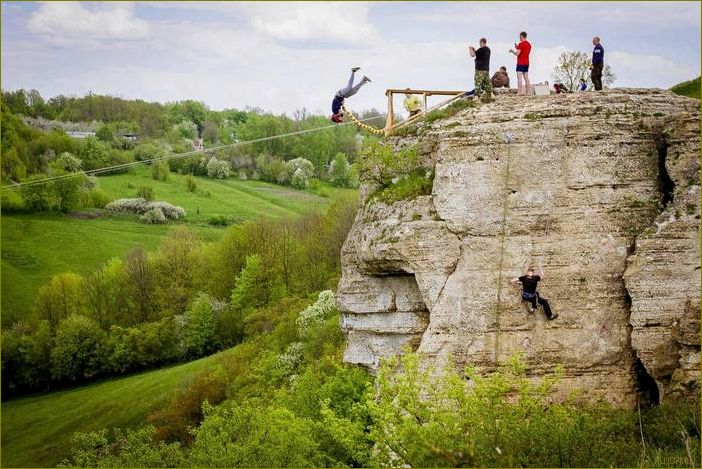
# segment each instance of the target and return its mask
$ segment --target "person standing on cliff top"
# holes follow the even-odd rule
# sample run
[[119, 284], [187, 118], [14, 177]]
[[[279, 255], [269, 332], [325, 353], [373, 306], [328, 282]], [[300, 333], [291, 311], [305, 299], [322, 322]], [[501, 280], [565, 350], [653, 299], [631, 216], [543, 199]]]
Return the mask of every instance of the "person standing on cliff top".
[[489, 76], [489, 67], [491, 51], [487, 45], [487, 39], [482, 37], [479, 41], [480, 46], [477, 50], [472, 46], [469, 47], [469, 52], [470, 56], [475, 58], [474, 94], [479, 95], [485, 93], [488, 98], [492, 95], [492, 83]]
[[360, 70], [360, 67], [353, 67], [351, 70], [351, 75], [346, 87], [337, 91], [332, 102], [332, 110], [333, 114], [330, 119], [334, 122], [339, 123], [343, 121], [343, 113], [340, 111], [345, 99], [356, 94], [363, 85], [371, 81], [368, 77], [364, 76], [359, 84], [354, 86], [354, 77], [356, 71]]
[[592, 58], [591, 71], [591, 79], [596, 91], [602, 90], [602, 76], [604, 65], [604, 49], [600, 42], [600, 38], [596, 36], [591, 40], [594, 46]]
[[[515, 48], [508, 51], [517, 56], [517, 64], [516, 68], [518, 84], [518, 88], [517, 95], [525, 95], [528, 93], [530, 84], [528, 75], [529, 65], [529, 57], [531, 50], [531, 45], [527, 40], [527, 33], [523, 31], [519, 34], [520, 42], [515, 44]], [[522, 79], [525, 83], [523, 88]]]
[[553, 313], [547, 299], [541, 297], [537, 291], [536, 292], [538, 282], [543, 279], [544, 275], [543, 269], [540, 265], [540, 275], [534, 275], [534, 271], [533, 268], [528, 268], [525, 275], [513, 278], [510, 280], [513, 285], [518, 286], [521, 282], [522, 290], [522, 300], [527, 301], [531, 304], [530, 308], [530, 312], [535, 312], [537, 308], [537, 303], [543, 306], [545, 315], [549, 320], [553, 320], [558, 317], [558, 313]]

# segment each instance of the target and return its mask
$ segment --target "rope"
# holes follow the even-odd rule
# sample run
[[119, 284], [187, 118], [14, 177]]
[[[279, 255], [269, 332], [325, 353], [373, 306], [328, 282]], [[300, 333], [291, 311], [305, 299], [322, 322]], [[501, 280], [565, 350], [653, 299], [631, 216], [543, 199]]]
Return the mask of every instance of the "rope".
[[[377, 135], [384, 135], [385, 132], [384, 129], [378, 129], [364, 123], [360, 120], [351, 112], [346, 109], [344, 105], [342, 105], [342, 109], [344, 113], [350, 116], [352, 123], [356, 124], [358, 127]], [[364, 119], [365, 120], [369, 120], [374, 118]]]
[[[12, 185], [0, 187], [0, 191], [16, 189], [20, 187], [38, 185], [57, 180], [86, 175], [94, 175], [112, 171], [118, 169], [122, 169], [163, 160], [167, 160], [179, 158], [208, 151], [214, 151], [232, 147], [264, 142], [281, 138], [304, 134], [334, 128], [351, 124], [349, 121], [348, 123], [336, 124], [320, 127], [271, 136], [240, 142], [202, 149], [171, 155], [115, 165], [82, 172], [77, 172], [30, 181], [14, 183]], [[374, 119], [378, 117], [372, 117], [358, 121], [364, 126], [363, 121]]]

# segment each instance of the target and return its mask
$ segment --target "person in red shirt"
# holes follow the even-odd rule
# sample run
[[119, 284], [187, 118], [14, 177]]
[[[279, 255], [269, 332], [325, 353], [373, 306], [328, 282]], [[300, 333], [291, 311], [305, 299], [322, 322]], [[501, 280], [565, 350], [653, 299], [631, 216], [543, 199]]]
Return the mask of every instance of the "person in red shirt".
[[[515, 43], [514, 49], [510, 49], [510, 52], [517, 56], [517, 63], [516, 70], [518, 85], [518, 95], [526, 95], [529, 89], [530, 84], [528, 76], [529, 62], [529, 55], [531, 51], [531, 45], [527, 40], [527, 32], [522, 31], [519, 36], [520, 40], [519, 44]], [[524, 80], [524, 87], [522, 83]]]

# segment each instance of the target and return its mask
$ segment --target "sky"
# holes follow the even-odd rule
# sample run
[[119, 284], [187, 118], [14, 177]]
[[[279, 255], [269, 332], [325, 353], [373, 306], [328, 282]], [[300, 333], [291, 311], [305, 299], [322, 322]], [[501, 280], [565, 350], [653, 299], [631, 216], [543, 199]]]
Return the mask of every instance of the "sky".
[[446, 90], [473, 89], [474, 64], [466, 49], [485, 36], [492, 51], [491, 72], [504, 64], [514, 82], [515, 57], [507, 52], [524, 29], [533, 47], [529, 74], [532, 82], [551, 81], [551, 72], [559, 55], [567, 49], [591, 53], [593, 35], [601, 36], [606, 61], [617, 75], [616, 87], [667, 87], [700, 75], [700, 2], [28, 2], [2, 2], [1, 89], [38, 89], [44, 97], [92, 93], [163, 102], [196, 99], [215, 109], [255, 107], [276, 113], [289, 113], [304, 107], [315, 114], [329, 114], [333, 94], [347, 82], [350, 67], [358, 66], [372, 81], [346, 103], [351, 109], [386, 109], [386, 88], [407, 88]]

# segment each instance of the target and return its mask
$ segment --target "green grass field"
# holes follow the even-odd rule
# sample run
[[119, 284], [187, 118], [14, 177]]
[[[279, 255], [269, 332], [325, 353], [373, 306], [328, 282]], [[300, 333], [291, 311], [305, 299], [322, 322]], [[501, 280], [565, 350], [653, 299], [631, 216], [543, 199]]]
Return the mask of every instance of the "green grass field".
[[670, 89], [677, 94], [694, 98], [700, 99], [701, 77], [696, 77], [698, 78], [692, 80], [677, 84]]
[[[28, 313], [37, 290], [54, 275], [61, 272], [87, 272], [101, 265], [111, 257], [124, 255], [136, 246], [149, 250], [154, 249], [175, 224], [159, 225], [146, 225], [138, 222], [135, 216], [106, 217], [91, 219], [84, 219], [58, 214], [2, 215], [2, 251], [2, 325], [8, 325]], [[166, 182], [152, 180], [149, 168], [139, 168], [135, 173], [101, 177], [99, 186], [115, 198], [134, 197], [139, 186], [152, 186], [156, 200], [162, 200], [184, 207], [188, 215], [183, 223], [195, 230], [204, 241], [213, 241], [220, 237], [225, 228], [212, 226], [207, 223], [211, 216], [222, 215], [237, 222], [265, 217], [279, 218], [298, 215], [317, 207], [322, 208], [336, 197], [354, 191], [325, 185], [319, 190], [329, 197], [322, 197], [313, 193], [258, 181], [220, 180], [197, 178], [197, 189], [193, 194], [185, 190], [184, 176], [172, 174]]]
[[32, 396], [9, 401], [2, 404], [2, 467], [53, 467], [70, 453], [73, 432], [87, 432], [105, 428], [126, 428], [143, 424], [148, 414], [168, 401], [171, 395], [183, 385], [197, 372], [215, 366], [219, 357], [230, 353], [232, 349], [195, 361], [162, 369], [104, 381], [76, 388], [43, 395]]

